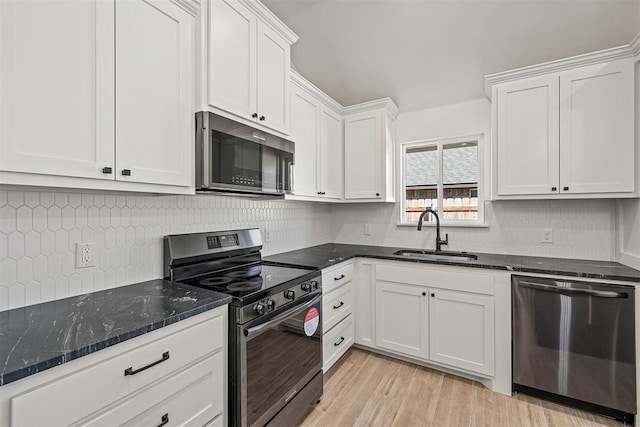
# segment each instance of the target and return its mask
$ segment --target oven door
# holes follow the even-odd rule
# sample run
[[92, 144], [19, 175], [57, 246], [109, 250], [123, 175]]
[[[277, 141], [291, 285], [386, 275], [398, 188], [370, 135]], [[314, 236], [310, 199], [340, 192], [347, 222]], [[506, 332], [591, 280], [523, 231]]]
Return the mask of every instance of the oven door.
[[232, 392], [235, 398], [235, 405], [232, 424], [246, 426], [263, 426], [303, 389], [322, 368], [322, 335], [321, 292], [314, 292], [297, 301], [295, 305], [282, 312], [276, 311], [266, 319], [261, 318], [237, 327], [237, 343], [239, 354], [237, 370], [233, 376], [239, 383]]

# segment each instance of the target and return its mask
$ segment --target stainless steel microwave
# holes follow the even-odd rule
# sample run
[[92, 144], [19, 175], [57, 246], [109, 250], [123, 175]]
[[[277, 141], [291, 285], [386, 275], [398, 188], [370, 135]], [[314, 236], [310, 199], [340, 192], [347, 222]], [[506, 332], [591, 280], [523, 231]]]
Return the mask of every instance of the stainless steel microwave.
[[196, 165], [196, 190], [200, 192], [213, 192], [254, 197], [262, 196], [281, 197], [292, 192], [293, 180], [294, 144], [293, 142], [209, 112], [197, 112], [196, 117]]

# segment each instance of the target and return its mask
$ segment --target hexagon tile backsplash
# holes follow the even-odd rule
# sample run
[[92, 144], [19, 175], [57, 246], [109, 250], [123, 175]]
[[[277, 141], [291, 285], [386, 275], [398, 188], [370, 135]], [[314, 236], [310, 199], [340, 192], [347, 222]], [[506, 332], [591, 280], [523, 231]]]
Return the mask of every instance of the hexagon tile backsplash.
[[[269, 230], [271, 242], [264, 242], [263, 255], [329, 242], [329, 209], [326, 205], [300, 202], [255, 200], [207, 195], [191, 196], [116, 195], [42, 192], [0, 190], [0, 311], [8, 309], [151, 279], [162, 277], [162, 236], [172, 234], [255, 227]], [[96, 267], [75, 269], [75, 246], [76, 242], [95, 242], [94, 255]]]
[[[615, 200], [607, 199], [588, 200], [533, 200], [485, 202], [485, 222], [488, 227], [443, 227], [442, 233], [449, 233], [449, 245], [444, 248], [459, 251], [482, 252], [520, 255], [604, 260], [615, 260], [616, 208]], [[331, 241], [338, 243], [346, 243], [434, 249], [435, 244], [435, 227], [424, 227], [420, 233], [415, 227], [397, 226], [399, 205], [381, 204], [345, 204], [332, 206], [331, 213], [332, 232]], [[553, 243], [541, 243], [542, 228], [551, 228], [553, 232]], [[364, 235], [362, 223], [372, 223], [372, 235]]]
[[[425, 248], [433, 247], [434, 229], [428, 226], [420, 233], [409, 227], [397, 227], [398, 205], [379, 203], [326, 205], [322, 203], [254, 200], [207, 195], [187, 196], [114, 195], [0, 190], [0, 311], [21, 306], [162, 277], [162, 236], [171, 234], [255, 227], [268, 230], [272, 241], [264, 243], [263, 254], [271, 254], [329, 242]], [[556, 201], [512, 201], [486, 203], [485, 220], [489, 226], [481, 228], [444, 228], [449, 234], [449, 249], [470, 251], [607, 260], [615, 258], [616, 207], [614, 200], [560, 200]], [[76, 242], [95, 242], [94, 255], [96, 267], [75, 269], [75, 246]], [[540, 243], [542, 227], [553, 229], [554, 244]], [[364, 223], [372, 224], [372, 235], [363, 235]]]

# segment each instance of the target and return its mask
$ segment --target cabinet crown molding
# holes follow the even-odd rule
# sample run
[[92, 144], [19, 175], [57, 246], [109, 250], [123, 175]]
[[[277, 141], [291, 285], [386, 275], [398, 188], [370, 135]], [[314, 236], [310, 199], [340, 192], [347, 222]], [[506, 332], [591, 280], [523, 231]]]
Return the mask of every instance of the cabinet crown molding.
[[170, 0], [175, 4], [182, 8], [184, 10], [191, 15], [195, 17], [199, 14], [201, 7], [201, 0]]
[[487, 98], [491, 99], [491, 89], [494, 85], [555, 72], [559, 72], [578, 67], [596, 64], [635, 56], [636, 61], [640, 59], [640, 33], [632, 42], [626, 45], [561, 59], [515, 69], [491, 74], [485, 76], [485, 93]]
[[373, 109], [386, 109], [388, 113], [394, 120], [397, 118], [399, 111], [398, 107], [392, 99], [387, 97], [380, 99], [366, 102], [345, 107], [344, 112], [345, 114], [349, 114], [362, 112], [369, 111]]
[[636, 62], [640, 62], [640, 34], [638, 34], [630, 44], [631, 49], [632, 49], [635, 56], [635, 60]]
[[294, 43], [300, 38], [272, 12], [258, 0], [240, 0], [240, 2], [246, 6], [263, 21], [269, 25], [275, 31], [282, 35], [290, 45]]
[[290, 76], [291, 82], [295, 84], [300, 87], [313, 96], [328, 106], [338, 114], [343, 115], [344, 107], [335, 100], [325, 93], [304, 77], [298, 72], [292, 68]]

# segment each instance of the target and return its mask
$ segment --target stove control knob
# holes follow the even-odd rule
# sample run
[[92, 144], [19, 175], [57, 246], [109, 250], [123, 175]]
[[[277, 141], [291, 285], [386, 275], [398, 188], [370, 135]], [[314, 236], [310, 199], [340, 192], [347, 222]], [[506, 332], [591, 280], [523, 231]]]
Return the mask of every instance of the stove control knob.
[[266, 308], [264, 304], [260, 302], [256, 304], [255, 304], [253, 308], [255, 312], [259, 315], [262, 315], [266, 313]]
[[309, 292], [313, 290], [311, 282], [306, 282], [301, 285], [301, 287], [302, 291], [307, 292]]
[[271, 299], [267, 299], [266, 302], [267, 311], [273, 311], [275, 308], [276, 304], [275, 300]]
[[313, 290], [317, 290], [319, 289], [319, 285], [317, 281], [311, 281], [311, 283]]
[[285, 291], [284, 292], [284, 297], [287, 299], [291, 299], [291, 300], [295, 299], [295, 291], [293, 290], [287, 290]]

